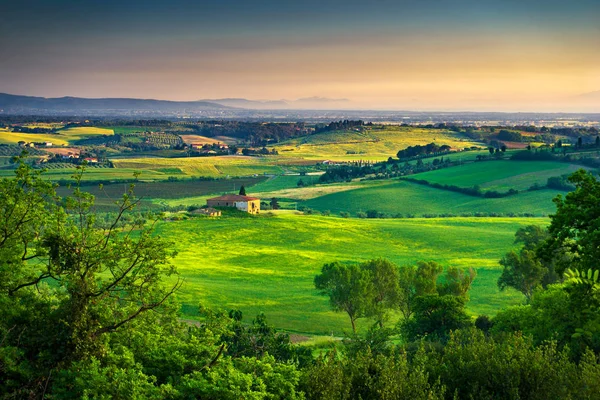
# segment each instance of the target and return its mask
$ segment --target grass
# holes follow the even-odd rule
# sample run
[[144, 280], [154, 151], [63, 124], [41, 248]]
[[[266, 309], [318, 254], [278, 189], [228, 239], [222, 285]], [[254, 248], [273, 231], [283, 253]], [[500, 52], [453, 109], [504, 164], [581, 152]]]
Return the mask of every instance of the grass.
[[484, 190], [506, 191], [512, 188], [519, 190], [525, 190], [537, 183], [541, 186], [545, 185], [548, 178], [573, 173], [582, 166], [554, 161], [523, 161], [501, 160], [497, 161], [476, 162], [455, 167], [441, 169], [410, 176], [418, 179], [422, 179], [430, 182], [467, 187], [478, 185]]
[[320, 133], [283, 142], [274, 146], [281, 156], [302, 157], [308, 159], [320, 160], [327, 159], [343, 161], [362, 160], [385, 160], [389, 157], [395, 157], [398, 151], [409, 146], [422, 145], [433, 142], [449, 145], [457, 149], [474, 146], [484, 146], [480, 143], [475, 142], [454, 132], [435, 129], [393, 126], [386, 126], [382, 129], [374, 128], [367, 128], [364, 132], [348, 131], [340, 131]]
[[486, 199], [429, 187], [405, 181], [389, 181], [385, 184], [335, 193], [305, 201], [303, 205], [318, 210], [329, 210], [336, 213], [342, 211], [353, 213], [361, 211], [374, 210], [390, 214], [402, 213], [415, 215], [452, 213], [456, 214], [481, 212], [488, 213], [533, 213], [537, 215], [547, 215], [555, 210], [552, 200], [558, 191], [548, 190], [541, 190], [521, 193], [515, 196], [493, 199]]
[[[494, 314], [501, 307], [519, 303], [523, 300], [522, 295], [514, 291], [499, 292], [495, 283], [501, 271], [497, 261], [513, 246], [514, 232], [526, 224], [546, 224], [548, 219], [532, 218], [472, 218], [371, 220], [349, 219], [281, 213], [276, 216], [203, 218], [196, 218], [184, 221], [162, 223], [157, 228], [157, 234], [172, 240], [179, 253], [174, 261], [185, 280], [185, 284], [177, 296], [187, 317], [193, 318], [199, 303], [215, 308], [228, 309], [239, 308], [248, 319], [260, 312], [265, 312], [271, 322], [281, 328], [294, 332], [310, 334], [338, 335], [350, 328], [346, 314], [330, 312], [327, 298], [318, 295], [313, 286], [313, 279], [324, 263], [335, 261], [358, 262], [377, 257], [386, 257], [399, 265], [412, 264], [419, 260], [434, 260], [446, 266], [475, 267], [479, 274], [473, 285], [468, 311], [473, 315]], [[363, 321], [358, 324], [364, 328], [368, 323]]]

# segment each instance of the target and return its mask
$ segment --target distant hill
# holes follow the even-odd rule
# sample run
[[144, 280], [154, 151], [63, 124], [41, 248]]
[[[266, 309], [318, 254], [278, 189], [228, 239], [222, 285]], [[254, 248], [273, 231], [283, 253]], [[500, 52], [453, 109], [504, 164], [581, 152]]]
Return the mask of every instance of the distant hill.
[[568, 101], [578, 110], [585, 112], [592, 112], [596, 113], [600, 112], [600, 91], [591, 91], [593, 92], [584, 93], [573, 97]]
[[283, 100], [252, 100], [241, 98], [225, 98], [223, 99], [206, 99], [201, 101], [214, 103], [226, 106], [239, 108], [252, 109], [286, 109], [291, 108], [287, 101]]
[[51, 98], [24, 96], [0, 93], [0, 112], [8, 114], [67, 114], [112, 115], [158, 114], [176, 114], [195, 113], [203, 111], [225, 110], [233, 108], [225, 105], [203, 101], [191, 101], [187, 102], [146, 99], [120, 98], [96, 98], [98, 99], [71, 97]]
[[600, 89], [599, 91], [595, 91], [582, 94], [578, 96], [577, 97], [577, 98], [582, 99], [586, 99], [588, 100], [600, 102]]
[[320, 97], [309, 97], [295, 100], [252, 100], [241, 98], [209, 99], [201, 100], [223, 105], [248, 109], [263, 110], [294, 110], [300, 109], [304, 110], [311, 109], [315, 110], [332, 109], [349, 109], [352, 103], [347, 99], [336, 99]]

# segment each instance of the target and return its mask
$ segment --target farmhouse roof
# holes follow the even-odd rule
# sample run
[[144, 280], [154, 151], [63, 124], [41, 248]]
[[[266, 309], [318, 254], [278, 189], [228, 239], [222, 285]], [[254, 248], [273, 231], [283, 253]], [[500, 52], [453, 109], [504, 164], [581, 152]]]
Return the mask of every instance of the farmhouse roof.
[[231, 202], [240, 201], [248, 201], [259, 200], [259, 198], [240, 195], [233, 195], [229, 194], [231, 195], [225, 195], [213, 198], [207, 199], [208, 202], [209, 200], [216, 201], [233, 201]]

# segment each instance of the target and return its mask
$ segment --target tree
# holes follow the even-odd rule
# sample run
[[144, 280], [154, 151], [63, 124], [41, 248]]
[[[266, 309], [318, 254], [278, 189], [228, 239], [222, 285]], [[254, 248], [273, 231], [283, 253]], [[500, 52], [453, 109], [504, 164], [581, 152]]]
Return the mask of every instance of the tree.
[[494, 150], [495, 151], [494, 147], [488, 147], [488, 150], [491, 155], [494, 154]]
[[596, 136], [595, 142], [595, 146], [598, 147], [600, 147], [600, 136]]
[[432, 261], [427, 262], [423, 261], [418, 261], [415, 274], [415, 292], [417, 296], [420, 296], [432, 294], [437, 294], [437, 280], [439, 276], [443, 271], [443, 267], [437, 263]]
[[526, 296], [529, 301], [534, 289], [538, 286], [546, 287], [548, 284], [556, 282], [557, 278], [554, 268], [554, 261], [549, 259], [545, 261], [539, 258], [537, 254], [538, 248], [547, 240], [548, 236], [547, 231], [536, 225], [530, 225], [518, 230], [515, 235], [515, 244], [522, 243], [523, 247], [518, 251], [512, 251], [508, 253], [500, 260], [500, 264], [504, 267], [503, 271], [497, 282], [498, 286], [501, 290], [511, 287], [521, 292]]
[[374, 316], [380, 327], [383, 327], [383, 323], [387, 320], [389, 310], [395, 308], [399, 297], [399, 274], [398, 267], [394, 264], [387, 260], [380, 258], [361, 263], [360, 267], [369, 272], [372, 281], [373, 289], [373, 302], [371, 306], [370, 314]]
[[350, 320], [353, 332], [356, 333], [356, 319], [368, 316], [373, 302], [374, 295], [373, 284], [369, 272], [355, 264], [346, 266], [337, 262], [326, 264], [322, 267], [321, 274], [317, 275], [314, 280], [315, 287], [319, 290], [321, 295], [328, 295], [331, 308], [335, 311], [341, 311], [346, 312]]
[[305, 185], [304, 181], [301, 179], [299, 179], [297, 183], [297, 187], [304, 187]]
[[279, 206], [278, 200], [277, 198], [273, 197], [270, 202], [270, 207], [271, 205], [272, 210], [276, 210], [280, 209], [280, 204]]
[[511, 287], [521, 292], [526, 296], [528, 300], [531, 298], [534, 289], [541, 284], [542, 280], [546, 273], [546, 270], [542, 264], [537, 258], [535, 251], [523, 249], [518, 253], [513, 251], [506, 254], [499, 262], [503, 267], [503, 271], [497, 282], [498, 286], [501, 290]]
[[417, 270], [415, 266], [403, 266], [399, 268], [399, 286], [398, 307], [403, 316], [404, 320], [409, 320], [413, 312], [414, 298], [416, 297], [416, 272]]
[[469, 268], [466, 272], [456, 267], [448, 267], [444, 278], [444, 282], [440, 285], [438, 285], [438, 291], [440, 295], [451, 295], [464, 298], [465, 300], [469, 299], [468, 293], [474, 280], [477, 275], [476, 271], [472, 268]]
[[244, 196], [246, 196], [246, 192], [245, 187], [243, 184], [240, 188], [239, 193], [239, 195]]
[[557, 273], [561, 274], [567, 268], [582, 270], [586, 270], [590, 268], [596, 268], [600, 255], [600, 183], [592, 173], [580, 170], [569, 176], [569, 182], [575, 185], [575, 190], [569, 193], [565, 197], [558, 195], [554, 200], [557, 207], [556, 213], [551, 216], [551, 222], [548, 228], [549, 238], [539, 249], [537, 253], [542, 260], [547, 260], [557, 259], [556, 264]]
[[[116, 219], [106, 228], [98, 229], [96, 216], [90, 211], [94, 203], [93, 196], [80, 190], [79, 186], [84, 170], [81, 166], [74, 177], [76, 183], [73, 196], [63, 199], [57, 196], [53, 187], [20, 159], [14, 179], [1, 179], [0, 184], [0, 311], [3, 316], [0, 323], [0, 357], [11, 353], [9, 378], [1, 376], [8, 371], [0, 369], [0, 381], [20, 382], [12, 393], [40, 393], [51, 377], [51, 371], [69, 366], [79, 361], [101, 356], [106, 352], [109, 335], [127, 327], [150, 310], [160, 311], [166, 305], [166, 301], [182, 284], [177, 278], [170, 286], [163, 283], [163, 278], [177, 273], [169, 261], [175, 254], [163, 239], [151, 235], [153, 224], [142, 220], [124, 224], [124, 216], [131, 212], [140, 201], [133, 196], [132, 186], [120, 201]], [[6, 365], [9, 360], [2, 358], [0, 364]], [[3, 349], [12, 349], [7, 354]]]
[[414, 340], [426, 336], [432, 336], [440, 340], [446, 340], [450, 331], [463, 328], [471, 325], [471, 320], [464, 310], [466, 302], [464, 298], [450, 295], [445, 295], [441, 296], [436, 294], [415, 297], [414, 316], [411, 320], [403, 322], [402, 329], [409, 340]]

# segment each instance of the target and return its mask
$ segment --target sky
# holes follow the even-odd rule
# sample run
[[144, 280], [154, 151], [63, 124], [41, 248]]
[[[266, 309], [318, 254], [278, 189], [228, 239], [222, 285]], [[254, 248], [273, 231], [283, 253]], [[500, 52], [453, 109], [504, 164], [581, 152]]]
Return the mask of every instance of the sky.
[[600, 111], [600, 95], [580, 95], [600, 91], [600, 0], [368, 0], [307, 0], [299, 1], [267, 0], [172, 0], [168, 1], [0, 0], [0, 92], [47, 97], [125, 97], [188, 100], [224, 98], [275, 99], [294, 99], [314, 96], [349, 99], [348, 108], [425, 110], [572, 111]]

